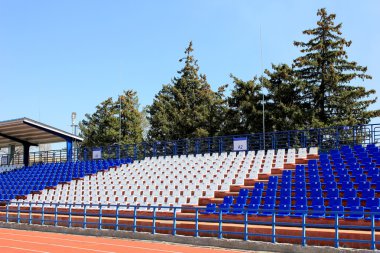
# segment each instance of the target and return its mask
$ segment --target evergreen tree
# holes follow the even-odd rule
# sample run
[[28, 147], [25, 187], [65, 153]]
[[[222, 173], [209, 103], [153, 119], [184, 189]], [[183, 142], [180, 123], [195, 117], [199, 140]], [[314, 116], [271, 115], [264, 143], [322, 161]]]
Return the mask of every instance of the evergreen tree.
[[227, 98], [225, 96], [225, 91], [228, 86], [229, 85], [224, 85], [220, 87], [219, 87], [217, 92], [213, 93], [210, 102], [210, 110], [209, 125], [208, 129], [209, 133], [209, 136], [217, 136], [223, 134], [224, 129], [226, 126], [225, 127], [226, 119], [226, 114], [228, 110], [227, 102]]
[[99, 104], [96, 108], [96, 112], [91, 115], [86, 113], [84, 121], [83, 119], [79, 126], [81, 131], [81, 135], [84, 139], [82, 145], [86, 147], [90, 147], [105, 146], [117, 144], [128, 144], [142, 142], [142, 115], [138, 109], [138, 100], [136, 92], [127, 89], [115, 102], [112, 98], [109, 98]]
[[131, 90], [126, 90], [123, 95], [119, 96], [119, 99], [121, 111], [121, 144], [130, 144], [139, 143], [143, 141], [143, 124], [142, 126], [143, 118], [143, 113], [139, 111], [139, 106], [137, 94], [136, 92]]
[[148, 118], [150, 125], [149, 138], [155, 140], [173, 140], [186, 138], [203, 137], [217, 134], [220, 129], [220, 115], [223, 111], [223, 89], [216, 93], [212, 91], [208, 83], [205, 75], [199, 74], [199, 67], [192, 54], [193, 50], [191, 41], [185, 51], [186, 57], [179, 60], [185, 63], [184, 67], [177, 73], [181, 76], [173, 78], [172, 83], [164, 86], [161, 90], [155, 97], [153, 103], [148, 110], [149, 114]]
[[257, 78], [248, 81], [244, 81], [232, 75], [231, 76], [234, 83], [234, 87], [230, 95], [227, 99], [228, 103], [228, 108], [225, 119], [226, 121], [226, 126], [224, 130], [224, 134], [243, 134], [261, 132], [262, 130], [262, 86]]
[[305, 118], [307, 118], [306, 111], [310, 111], [309, 104], [303, 102], [303, 98], [302, 94], [303, 84], [294, 74], [293, 69], [286, 64], [274, 65], [273, 63], [272, 68], [272, 72], [266, 69], [265, 73], [267, 76], [264, 83], [268, 93], [265, 106], [266, 108], [266, 123], [271, 131], [281, 131], [307, 128], [307, 122], [305, 122]]
[[351, 41], [348, 41], [341, 36], [341, 32], [342, 24], [334, 25], [335, 14], [328, 14], [325, 9], [320, 9], [316, 14], [320, 17], [316, 28], [306, 30], [302, 33], [311, 36], [310, 40], [306, 42], [294, 42], [294, 45], [301, 48], [302, 55], [294, 60], [294, 64], [295, 72], [299, 78], [305, 82], [303, 93], [305, 103], [310, 103], [308, 114], [310, 116], [304, 120], [309, 121], [312, 126], [317, 127], [336, 125], [351, 125], [368, 123], [372, 117], [380, 116], [380, 110], [373, 111], [369, 111], [367, 107], [376, 102], [376, 98], [372, 99], [368, 99], [369, 96], [375, 93], [375, 90], [367, 90], [363, 87], [350, 85], [352, 81], [357, 78], [362, 80], [371, 79], [370, 75], [366, 74], [367, 68], [359, 65], [354, 61], [348, 61], [348, 57], [345, 49], [351, 45]]

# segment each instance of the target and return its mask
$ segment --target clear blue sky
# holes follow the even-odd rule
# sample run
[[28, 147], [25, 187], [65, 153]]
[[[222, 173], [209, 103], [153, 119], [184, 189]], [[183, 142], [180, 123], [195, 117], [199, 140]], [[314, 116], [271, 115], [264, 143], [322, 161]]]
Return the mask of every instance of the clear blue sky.
[[[368, 67], [368, 72], [374, 79], [365, 82], [365, 87], [375, 89], [380, 96], [380, 31], [380, 1], [306, 1], [302, 0], [294, 1], [238, 1], [232, 0], [168, 1], [127, 1], [67, 0], [63, 1], [21, 0], [0, 0], [0, 121], [25, 116], [70, 131], [71, 112], [76, 111], [80, 120], [85, 114], [94, 112], [95, 106], [108, 97], [115, 97], [125, 89], [135, 89], [138, 93], [141, 105], [150, 104], [162, 85], [169, 82], [181, 65], [178, 61], [190, 40], [194, 42], [195, 55], [199, 62], [201, 72], [206, 74], [214, 89], [223, 84], [230, 83], [230, 72], [244, 80], [260, 74], [260, 25], [262, 30], [263, 60], [264, 68], [269, 68], [271, 63], [290, 63], [300, 52], [291, 44], [295, 40], [306, 40], [301, 31], [315, 26], [317, 9], [323, 7], [337, 14], [336, 22], [343, 22], [343, 36], [354, 41], [348, 51], [350, 59]], [[371, 108], [380, 108], [379, 102]]]

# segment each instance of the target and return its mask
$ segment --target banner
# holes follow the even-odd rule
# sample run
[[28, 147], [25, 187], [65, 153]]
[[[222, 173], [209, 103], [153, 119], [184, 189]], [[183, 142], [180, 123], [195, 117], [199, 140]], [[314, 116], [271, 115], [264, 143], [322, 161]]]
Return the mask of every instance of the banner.
[[235, 137], [237, 138], [233, 138], [233, 151], [246, 151], [247, 149], [247, 137]]
[[2, 156], [1, 159], [1, 165], [8, 165], [8, 156], [6, 155], [7, 156]]
[[95, 159], [101, 159], [102, 157], [102, 149], [100, 148], [93, 148], [92, 154], [92, 158]]

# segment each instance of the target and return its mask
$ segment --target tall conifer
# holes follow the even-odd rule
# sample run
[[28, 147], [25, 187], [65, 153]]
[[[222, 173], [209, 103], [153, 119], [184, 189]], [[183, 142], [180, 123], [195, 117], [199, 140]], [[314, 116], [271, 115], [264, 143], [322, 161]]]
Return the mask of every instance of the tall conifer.
[[179, 77], [174, 77], [171, 84], [164, 85], [160, 92], [155, 96], [153, 103], [148, 110], [149, 114], [148, 118], [150, 123], [149, 138], [153, 140], [174, 140], [187, 138], [204, 137], [217, 134], [221, 126], [221, 120], [224, 106], [223, 97], [223, 89], [215, 94], [208, 83], [205, 75], [199, 74], [199, 67], [196, 60], [192, 54], [193, 50], [192, 41], [185, 51], [185, 57], [179, 60], [184, 63], [184, 67], [178, 72]]
[[367, 67], [360, 66], [357, 62], [348, 60], [346, 48], [350, 47], [351, 42], [341, 36], [342, 22], [336, 25], [334, 22], [336, 15], [327, 13], [326, 9], [321, 9], [316, 13], [319, 17], [316, 28], [305, 30], [303, 34], [311, 36], [310, 40], [306, 42], [301, 42], [295, 41], [294, 45], [301, 48], [302, 55], [294, 60], [295, 73], [305, 83], [303, 94], [305, 102], [310, 103], [309, 118], [304, 119], [311, 122], [314, 127], [319, 127], [335, 125], [351, 125], [368, 123], [372, 117], [380, 116], [380, 110], [372, 111], [368, 110], [369, 106], [376, 102], [376, 98], [369, 98], [376, 91], [372, 89], [368, 90], [361, 86], [354, 86], [352, 82], [357, 79], [364, 80], [372, 78], [367, 73]]

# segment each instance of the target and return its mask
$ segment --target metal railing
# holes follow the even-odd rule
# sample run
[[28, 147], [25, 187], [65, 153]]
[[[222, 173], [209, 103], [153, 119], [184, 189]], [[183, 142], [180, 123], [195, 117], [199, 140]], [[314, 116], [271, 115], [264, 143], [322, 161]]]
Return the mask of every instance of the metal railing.
[[[341, 147], [343, 145], [350, 145], [380, 143], [380, 124], [367, 124], [369, 125], [343, 126], [303, 130], [297, 130], [277, 132], [258, 133], [252, 134], [223, 136], [203, 138], [186, 139], [169, 141], [159, 141], [151, 143], [144, 142], [142, 143], [101, 147], [102, 151], [102, 157], [115, 159], [126, 158], [130, 158], [137, 160], [147, 157], [182, 155], [212, 153], [230, 152], [234, 150], [233, 145], [234, 138], [239, 137], [247, 137], [247, 150], [281, 149], [296, 148], [318, 147], [322, 151]], [[66, 161], [66, 150], [51, 150], [51, 151], [30, 152], [30, 164], [42, 162], [46, 163], [51, 162], [59, 162]], [[93, 150], [96, 148], [86, 147], [74, 148], [72, 160], [89, 160], [93, 159]], [[21, 154], [8, 160], [15, 164], [23, 163]]]
[[[234, 215], [217, 210], [215, 214], [204, 214], [206, 208], [196, 207], [153, 206], [82, 204], [59, 204], [31, 203], [22, 205], [18, 202], [10, 202], [0, 207], [0, 220], [9, 223], [25, 223], [30, 224], [88, 228], [122, 230], [137, 232], [143, 231], [154, 234], [158, 233], [175, 235], [179, 234], [197, 237], [238, 238], [245, 240], [256, 240], [269, 241], [273, 243], [289, 241], [303, 245], [329, 245], [336, 248], [343, 247], [357, 247], [375, 250], [380, 241], [376, 241], [376, 233], [379, 229], [377, 222], [380, 218], [380, 212], [365, 212], [365, 219], [358, 219], [364, 222], [346, 222], [346, 216], [356, 214], [352, 211], [348, 212], [290, 210], [290, 215], [283, 216], [284, 210], [259, 210], [259, 214], [250, 215], [247, 210], [243, 210], [241, 214]], [[323, 214], [329, 215], [329, 219], [310, 219], [310, 215]], [[297, 233], [289, 233], [288, 227], [298, 228]], [[179, 215], [181, 210], [194, 213], [191, 215]], [[346, 237], [348, 230], [352, 236], [352, 230], [356, 231], [352, 239]], [[292, 219], [283, 219], [296, 214], [297, 218]], [[260, 218], [260, 213], [266, 213], [266, 217]], [[331, 236], [322, 236], [327, 230]], [[311, 233], [310, 229], [318, 229], [316, 233]], [[185, 226], [180, 222], [185, 222], [190, 225]], [[262, 232], [264, 227], [267, 232]], [[262, 229], [257, 229], [258, 225]]]

